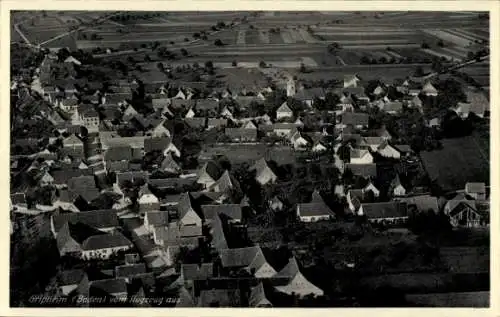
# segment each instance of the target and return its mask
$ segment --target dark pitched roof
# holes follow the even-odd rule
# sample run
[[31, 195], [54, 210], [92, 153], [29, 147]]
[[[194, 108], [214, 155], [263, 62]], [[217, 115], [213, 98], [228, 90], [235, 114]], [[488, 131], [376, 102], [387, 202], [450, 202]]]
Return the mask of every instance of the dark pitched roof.
[[342, 119], [342, 123], [346, 125], [368, 125], [369, 119], [369, 115], [365, 113], [364, 113], [347, 112], [343, 114]]
[[62, 213], [58, 215], [54, 215], [53, 218], [54, 228], [56, 232], [66, 223], [70, 223], [74, 224], [78, 223], [82, 223], [97, 229], [104, 228], [118, 227], [119, 225], [117, 216], [115, 210], [96, 210], [92, 211], [73, 213]]
[[201, 290], [198, 305], [200, 307], [241, 307], [242, 304], [241, 301], [240, 291], [236, 289], [215, 289], [211, 290]]
[[90, 237], [83, 243], [82, 248], [85, 250], [96, 250], [101, 249], [118, 247], [127, 246], [131, 246], [132, 244], [122, 233], [116, 232], [117, 233], [112, 233], [100, 235], [97, 235]]
[[212, 243], [213, 247], [217, 250], [227, 249], [228, 247], [227, 241], [226, 239], [222, 221], [221, 217], [218, 215], [213, 219], [212, 226]]
[[403, 217], [407, 217], [408, 215], [407, 204], [399, 202], [383, 202], [379, 203], [366, 203], [362, 204], [363, 213], [367, 216], [368, 219], [388, 218]]
[[257, 131], [256, 129], [236, 128], [225, 128], [225, 135], [233, 139], [237, 139], [256, 140], [257, 138]]
[[184, 280], [205, 280], [209, 278], [214, 276], [213, 263], [202, 263], [201, 265], [195, 264], [182, 264], [181, 266], [181, 270]]
[[196, 101], [196, 109], [199, 110], [217, 110], [219, 105], [219, 103], [217, 100], [213, 99], [200, 99]]
[[158, 151], [162, 151], [166, 149], [169, 145], [171, 143], [171, 139], [168, 137], [151, 137], [153, 138], [148, 138], [144, 139], [144, 150], [145, 152]]
[[146, 218], [147, 216], [149, 225], [156, 226], [164, 226], [168, 225], [169, 220], [168, 217], [168, 211], [150, 211], [146, 213]]
[[121, 146], [111, 147], [109, 148], [105, 151], [104, 156], [105, 161], [130, 161], [132, 158], [133, 154], [131, 146], [127, 146], [123, 145], [125, 146]]
[[321, 202], [313, 202], [309, 203], [302, 203], [297, 205], [299, 216], [309, 217], [310, 216], [314, 217], [315, 216], [334, 216], [333, 212], [328, 207], [325, 203]]
[[252, 247], [226, 249], [220, 250], [219, 253], [221, 261], [222, 266], [226, 268], [233, 267], [248, 267], [255, 261], [257, 256], [262, 255], [262, 250], [257, 245]]
[[61, 272], [60, 273], [57, 277], [57, 282], [59, 286], [72, 285], [79, 284], [82, 280], [86, 274], [84, 270], [82, 269], [71, 269], [69, 270], [65, 270]]
[[201, 208], [204, 218], [207, 220], [216, 218], [217, 215], [224, 215], [230, 219], [241, 220], [242, 214], [241, 206], [238, 204], [223, 204], [221, 205], [202, 205]]
[[117, 279], [112, 279], [98, 280], [90, 282], [90, 293], [92, 294], [94, 290], [100, 294], [104, 293], [108, 294], [127, 293], [127, 286], [124, 278], [115, 278]]
[[115, 269], [115, 275], [117, 278], [122, 277], [130, 277], [145, 273], [146, 273], [146, 267], [144, 263], [136, 263], [138, 264], [133, 264], [116, 266]]
[[345, 164], [345, 169], [350, 169], [354, 175], [365, 177], [376, 177], [377, 175], [377, 167], [375, 163], [371, 164], [353, 164], [347, 163], [349, 164]]
[[194, 128], [205, 128], [206, 124], [206, 119], [205, 117], [201, 118], [199, 117], [195, 117], [193, 118], [185, 118], [184, 121], [189, 127]]

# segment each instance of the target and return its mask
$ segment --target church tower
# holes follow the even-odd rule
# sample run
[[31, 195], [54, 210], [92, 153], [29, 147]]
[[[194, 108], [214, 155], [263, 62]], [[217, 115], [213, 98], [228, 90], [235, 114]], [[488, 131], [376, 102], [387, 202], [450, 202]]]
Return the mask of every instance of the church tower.
[[295, 80], [294, 82], [293, 78], [289, 78], [288, 82], [287, 83], [287, 96], [290, 97], [294, 96], [296, 93], [296, 89]]

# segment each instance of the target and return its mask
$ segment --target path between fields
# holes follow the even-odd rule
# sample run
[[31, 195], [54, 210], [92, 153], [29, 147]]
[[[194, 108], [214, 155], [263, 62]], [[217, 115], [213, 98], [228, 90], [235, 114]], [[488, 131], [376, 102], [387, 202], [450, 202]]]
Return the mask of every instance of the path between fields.
[[[74, 30], [72, 30], [56, 36], [50, 39], [38, 44], [38, 46], [46, 45], [47, 44], [61, 38], [73, 33], [78, 32], [76, 31], [81, 31], [88, 28], [92, 27], [95, 25], [89, 26], [83, 26], [78, 28]], [[101, 23], [107, 21], [113, 17], [118, 15], [121, 13], [116, 13], [106, 17], [99, 21], [97, 21], [93, 24], [95, 24]]]
[[18, 26], [20, 26], [18, 25], [22, 23], [18, 23], [14, 25], [14, 27], [16, 31], [23, 39], [26, 43], [27, 44], [31, 46], [32, 45], [31, 43], [21, 30], [20, 30]]

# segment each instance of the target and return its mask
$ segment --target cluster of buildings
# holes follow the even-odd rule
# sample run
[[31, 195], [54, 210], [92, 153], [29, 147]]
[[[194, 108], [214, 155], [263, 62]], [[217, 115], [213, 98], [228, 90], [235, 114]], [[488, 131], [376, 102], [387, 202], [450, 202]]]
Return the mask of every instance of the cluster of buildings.
[[[347, 200], [346, 210], [356, 216], [364, 216], [369, 222], [397, 225], [406, 223], [412, 212], [442, 211], [449, 216], [453, 226], [486, 226], [489, 210], [487, 186], [483, 183], [469, 183], [451, 199], [438, 198], [410, 187], [397, 172], [388, 188], [378, 188], [377, 157], [402, 163], [418, 160], [409, 145], [396, 143], [386, 128], [370, 130], [368, 107], [374, 107], [391, 114], [397, 114], [407, 107], [422, 109], [421, 95], [435, 96], [440, 93], [430, 82], [418, 84], [407, 79], [395, 88], [405, 96], [400, 100], [389, 100], [384, 84], [367, 93], [358, 76], [346, 76], [342, 87], [328, 91], [339, 95], [340, 102], [329, 111], [335, 122], [320, 122], [311, 130], [304, 132], [304, 116], [315, 111], [315, 101], [325, 98], [327, 92], [318, 88], [300, 88], [293, 79], [285, 83], [287, 95], [306, 105], [305, 114], [298, 114], [286, 100], [273, 111], [256, 117], [241, 116], [249, 107], [265, 103], [271, 87], [236, 93], [227, 89], [216, 89], [202, 98], [192, 87], [142, 83], [150, 112], [133, 106], [134, 93], [140, 85], [137, 81], [119, 80], [104, 88], [101, 83], [77, 81], [75, 68], [82, 64], [73, 57], [60, 61], [48, 54], [29, 84], [18, 82], [12, 85], [12, 93], [25, 98], [38, 93], [45, 101], [38, 106], [34, 119], [43, 118], [53, 124], [57, 132], [41, 149], [37, 139], [15, 139], [13, 146], [36, 150], [25, 155], [33, 160], [25, 166], [20, 165], [20, 156], [12, 156], [11, 172], [15, 175], [30, 174], [37, 189], [46, 188], [45, 202], [28, 203], [25, 185], [11, 191], [11, 205], [14, 212], [46, 212], [51, 214], [51, 229], [61, 256], [75, 258], [82, 262], [105, 261], [120, 258], [120, 263], [97, 278], [80, 269], [66, 269], [58, 279], [61, 294], [67, 296], [77, 294], [87, 296], [104, 293], [114, 297], [149, 296], [173, 294], [179, 307], [241, 306], [271, 307], [274, 292], [303, 297], [308, 295], [321, 296], [325, 293], [306, 277], [300, 264], [293, 255], [283, 264], [272, 263], [272, 254], [257, 245], [235, 246], [235, 237], [245, 236], [247, 211], [253, 205], [247, 196], [235, 201], [234, 192], [241, 191], [241, 185], [230, 171], [211, 159], [190, 169], [183, 168], [183, 144], [176, 133], [179, 128], [173, 122], [182, 122], [183, 128], [202, 133], [215, 129], [223, 136], [219, 140], [230, 152], [232, 144], [247, 144], [250, 148], [273, 136], [296, 152], [332, 156], [341, 176], [348, 171], [363, 181], [363, 186], [338, 183], [334, 194]], [[317, 188], [308, 202], [299, 202], [292, 210], [301, 222], [310, 222], [335, 219], [339, 211], [332, 210]], [[249, 163], [259, 185], [279, 184], [281, 178], [265, 158], [261, 157]], [[455, 111], [463, 117], [472, 111], [481, 118], [487, 110], [486, 102], [472, 94], [468, 103], [460, 103]], [[201, 263], [179, 263], [178, 259], [185, 250], [209, 250], [211, 260]], [[281, 209], [287, 197], [274, 197], [267, 208]], [[156, 159], [145, 167], [144, 157], [152, 153]], [[68, 76], [62, 80], [56, 78], [61, 72]], [[104, 210], [102, 203], [112, 200]], [[439, 125], [433, 119], [428, 125]]]

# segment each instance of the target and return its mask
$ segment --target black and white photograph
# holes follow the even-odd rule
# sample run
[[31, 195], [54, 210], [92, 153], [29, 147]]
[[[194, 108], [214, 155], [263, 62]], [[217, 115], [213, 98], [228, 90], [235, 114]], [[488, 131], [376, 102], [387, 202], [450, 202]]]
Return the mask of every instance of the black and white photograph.
[[[10, 10], [10, 20], [10, 144], [10, 202], [9, 307], [66, 308], [213, 308], [490, 307], [490, 163], [490, 11], [373, 11], [233, 10], [230, 5], [223, 11], [101, 11], [80, 5], [77, 10]], [[155, 10], [153, 3], [143, 9]]]

